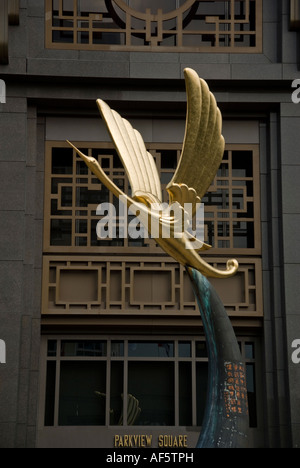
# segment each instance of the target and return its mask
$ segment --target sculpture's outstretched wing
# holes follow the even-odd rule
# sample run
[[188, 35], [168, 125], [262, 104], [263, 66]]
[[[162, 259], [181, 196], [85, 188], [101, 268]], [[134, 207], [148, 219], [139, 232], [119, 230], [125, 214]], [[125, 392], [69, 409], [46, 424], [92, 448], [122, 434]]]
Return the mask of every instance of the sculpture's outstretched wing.
[[214, 97], [205, 81], [199, 78], [196, 72], [190, 69], [186, 69], [185, 73], [188, 107], [187, 111], [186, 130], [184, 143], [180, 161], [173, 178], [167, 187], [169, 193], [172, 201], [177, 201], [182, 204], [187, 203], [200, 203], [202, 198], [205, 194], [210, 186], [216, 174], [222, 160], [224, 152], [225, 142], [221, 133], [222, 129], [222, 117]]
[[128, 121], [124, 119], [115, 111], [110, 108], [106, 103], [101, 100], [97, 100], [97, 104], [122, 162], [128, 176], [132, 191], [132, 198], [139, 200], [143, 200], [152, 203], [161, 203], [162, 199], [162, 191], [159, 177], [155, 162], [151, 154], [147, 151], [142, 137], [138, 131], [134, 129]]

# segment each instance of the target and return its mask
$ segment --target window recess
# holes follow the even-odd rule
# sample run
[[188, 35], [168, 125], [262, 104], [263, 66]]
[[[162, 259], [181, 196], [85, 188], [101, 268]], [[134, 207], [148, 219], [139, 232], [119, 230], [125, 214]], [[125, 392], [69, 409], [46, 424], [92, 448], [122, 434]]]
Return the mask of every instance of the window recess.
[[[62, 337], [48, 339], [45, 337], [43, 342], [45, 370], [42, 384], [43, 392], [42, 427], [71, 426], [103, 426], [172, 427], [176, 426], [201, 427], [205, 409], [208, 373], [208, 358], [205, 340], [201, 337], [171, 339], [167, 337], [152, 338], [143, 340], [133, 337], [121, 339], [90, 338]], [[257, 400], [257, 385], [259, 378], [257, 360], [257, 339], [249, 337], [238, 338], [242, 355], [246, 362], [248, 399], [249, 403], [250, 427], [258, 427]]]

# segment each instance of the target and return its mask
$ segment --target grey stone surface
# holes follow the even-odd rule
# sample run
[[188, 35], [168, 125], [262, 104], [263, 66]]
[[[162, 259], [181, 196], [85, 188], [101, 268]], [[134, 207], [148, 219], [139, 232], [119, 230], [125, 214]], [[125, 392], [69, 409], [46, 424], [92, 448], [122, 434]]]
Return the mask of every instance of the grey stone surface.
[[26, 150], [24, 138], [26, 134], [26, 114], [16, 113], [0, 113], [0, 143], [1, 147], [0, 160], [3, 161], [14, 161], [16, 162], [21, 161], [25, 161], [26, 154]]
[[[298, 316], [300, 313], [300, 306], [299, 308], [300, 300], [300, 290], [299, 285], [300, 269], [300, 265], [291, 263], [285, 265], [285, 282], [286, 304], [286, 313], [289, 315], [294, 315]], [[300, 331], [297, 327], [296, 332], [300, 336]], [[293, 330], [294, 328], [294, 321], [290, 329]], [[300, 317], [299, 316], [298, 328], [300, 321]], [[294, 335], [294, 339], [297, 337]]]
[[283, 214], [283, 230], [284, 252], [284, 263], [296, 263], [294, 264], [300, 263], [300, 241], [299, 232], [300, 214]]
[[298, 149], [300, 146], [300, 134], [299, 130], [300, 126], [300, 118], [282, 117], [281, 122], [281, 145], [282, 165], [299, 165], [299, 153]]
[[0, 186], [0, 211], [21, 211], [25, 209], [25, 200], [24, 196], [25, 186], [25, 162], [0, 162], [1, 185]]
[[[283, 196], [282, 205], [283, 213], [288, 214], [300, 214], [299, 192], [300, 170], [300, 165], [296, 166], [282, 166], [282, 190]], [[300, 157], [299, 159], [299, 164], [300, 162]]]

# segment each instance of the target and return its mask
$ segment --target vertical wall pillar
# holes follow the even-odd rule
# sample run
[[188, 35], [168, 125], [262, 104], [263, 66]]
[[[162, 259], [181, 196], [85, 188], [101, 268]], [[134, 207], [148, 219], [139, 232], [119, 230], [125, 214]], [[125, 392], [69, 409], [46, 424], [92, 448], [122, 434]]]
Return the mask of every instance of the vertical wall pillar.
[[42, 243], [43, 167], [43, 154], [40, 162], [37, 158], [37, 118], [35, 109], [28, 108], [26, 98], [13, 97], [10, 84], [6, 82], [8, 91], [6, 103], [0, 105], [0, 170], [1, 176], [0, 199], [0, 249], [1, 253], [0, 268], [0, 338], [6, 345], [6, 362], [0, 365], [0, 448], [34, 447], [36, 438], [36, 405], [38, 390], [40, 323]]
[[300, 381], [300, 365], [293, 362], [291, 358], [293, 351], [292, 344], [294, 340], [300, 339], [300, 292], [299, 288], [300, 266], [300, 239], [299, 235], [300, 215], [299, 192], [300, 166], [299, 154], [300, 138], [299, 130], [300, 126], [300, 104], [281, 104], [281, 158], [282, 188], [283, 250], [285, 295], [285, 305], [287, 340], [287, 345], [286, 354], [288, 362], [288, 372], [290, 392], [291, 418], [292, 437], [293, 447], [300, 446], [300, 401], [299, 386], [295, 383]]

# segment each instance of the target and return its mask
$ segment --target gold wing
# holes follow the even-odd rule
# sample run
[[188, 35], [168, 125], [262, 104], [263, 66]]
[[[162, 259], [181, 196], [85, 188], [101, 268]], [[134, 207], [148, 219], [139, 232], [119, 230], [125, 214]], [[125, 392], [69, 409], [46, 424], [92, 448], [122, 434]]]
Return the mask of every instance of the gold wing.
[[129, 122], [121, 117], [117, 112], [113, 110], [102, 100], [97, 100], [98, 107], [113, 141], [128, 176], [132, 191], [132, 198], [138, 201], [146, 202], [146, 204], [153, 203], [161, 203], [162, 199], [162, 192], [160, 180], [153, 156], [147, 151], [142, 137], [138, 131], [134, 129]]
[[200, 202], [210, 186], [221, 163], [224, 153], [225, 143], [222, 133], [222, 116], [215, 99], [213, 95], [210, 91], [206, 82], [200, 78], [194, 70], [186, 69], [185, 74], [187, 93], [187, 113], [185, 137], [181, 157], [176, 171], [173, 178], [167, 187], [170, 196], [171, 202], [177, 201], [181, 204], [188, 203], [193, 203], [193, 212], [195, 212], [195, 204]]

